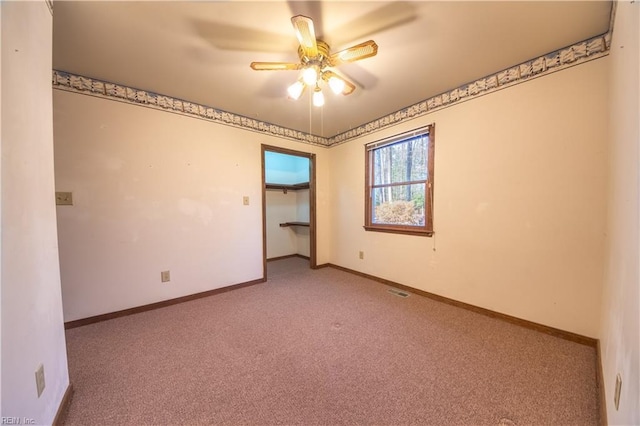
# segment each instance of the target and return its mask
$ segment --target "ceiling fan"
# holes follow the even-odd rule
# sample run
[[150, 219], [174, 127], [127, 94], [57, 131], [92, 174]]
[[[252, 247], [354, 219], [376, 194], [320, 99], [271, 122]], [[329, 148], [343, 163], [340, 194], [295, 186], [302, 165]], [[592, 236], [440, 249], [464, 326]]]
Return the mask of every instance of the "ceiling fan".
[[357, 87], [347, 79], [330, 69], [346, 62], [353, 62], [377, 55], [378, 46], [372, 39], [332, 54], [329, 45], [322, 40], [316, 38], [313, 20], [305, 15], [295, 15], [291, 20], [299, 43], [298, 54], [300, 61], [296, 63], [284, 62], [251, 62], [250, 67], [255, 70], [262, 71], [269, 70], [302, 70], [299, 79], [287, 89], [289, 98], [296, 100], [300, 98], [306, 87], [313, 87], [313, 106], [322, 106], [324, 102], [324, 96], [320, 87], [320, 82], [326, 82], [335, 94], [350, 95]]

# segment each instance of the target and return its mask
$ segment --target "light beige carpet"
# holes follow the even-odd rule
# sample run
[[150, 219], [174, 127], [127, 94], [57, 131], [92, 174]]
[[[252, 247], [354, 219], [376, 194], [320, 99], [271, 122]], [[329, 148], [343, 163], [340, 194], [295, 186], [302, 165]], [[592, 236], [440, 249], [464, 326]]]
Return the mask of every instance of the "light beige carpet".
[[68, 425], [199, 424], [234, 425], [420, 425], [598, 425], [596, 374], [596, 354], [594, 349], [414, 295], [404, 298], [389, 293], [386, 286], [333, 268], [312, 271], [305, 260], [293, 258], [268, 263], [269, 282], [153, 311], [68, 330], [67, 339], [71, 379], [75, 392], [66, 420]]

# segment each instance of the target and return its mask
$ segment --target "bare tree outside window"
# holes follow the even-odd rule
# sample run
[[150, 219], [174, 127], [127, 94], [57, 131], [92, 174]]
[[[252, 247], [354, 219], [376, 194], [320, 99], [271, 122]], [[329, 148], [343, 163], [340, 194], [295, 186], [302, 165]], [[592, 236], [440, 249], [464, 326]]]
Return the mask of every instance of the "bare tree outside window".
[[411, 134], [372, 144], [366, 146], [367, 176], [366, 220], [365, 229], [373, 231], [396, 232], [424, 235], [433, 234], [432, 218], [434, 126], [430, 125], [426, 128], [411, 132]]

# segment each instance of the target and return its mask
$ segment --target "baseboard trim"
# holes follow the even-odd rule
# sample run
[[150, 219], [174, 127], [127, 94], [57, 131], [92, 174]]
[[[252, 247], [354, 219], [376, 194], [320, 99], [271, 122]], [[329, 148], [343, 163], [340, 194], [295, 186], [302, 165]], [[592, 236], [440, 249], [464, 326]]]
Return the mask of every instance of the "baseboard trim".
[[299, 254], [290, 254], [292, 255], [287, 255], [270, 258], [266, 259], [267, 261], [268, 262], [286, 259], [296, 257], [308, 260], [310, 260], [310, 257]]
[[69, 383], [57, 411], [53, 421], [52, 426], [61, 426], [64, 424], [68, 410], [70, 405], [73, 394], [73, 387], [71, 383]]
[[599, 422], [601, 426], [608, 426], [605, 389], [604, 382], [604, 376], [602, 362], [601, 342], [598, 338], [596, 348], [596, 376], [599, 398]]
[[329, 263], [327, 266], [340, 270], [379, 282], [394, 287], [438, 301], [455, 306], [487, 316], [498, 319], [517, 325], [567, 340], [596, 348], [598, 340], [593, 338], [562, 330], [491, 310], [455, 300], [398, 283], [385, 279], [333, 264]]
[[247, 287], [266, 282], [265, 278], [254, 280], [221, 288], [198, 293], [167, 300], [123, 310], [71, 321], [64, 323], [65, 329], [69, 329], [130, 315], [140, 313], [165, 307], [185, 302], [215, 295]]

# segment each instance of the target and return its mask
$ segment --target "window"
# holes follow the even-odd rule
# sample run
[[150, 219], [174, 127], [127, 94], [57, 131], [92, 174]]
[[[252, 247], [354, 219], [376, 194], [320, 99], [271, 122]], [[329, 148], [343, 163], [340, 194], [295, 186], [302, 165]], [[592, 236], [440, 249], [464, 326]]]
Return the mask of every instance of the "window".
[[365, 145], [366, 159], [365, 230], [370, 231], [390, 232], [426, 236], [433, 236], [433, 182], [434, 160], [434, 124], [431, 125], [391, 138]]

